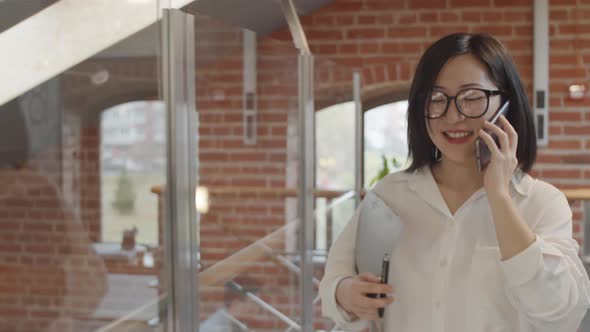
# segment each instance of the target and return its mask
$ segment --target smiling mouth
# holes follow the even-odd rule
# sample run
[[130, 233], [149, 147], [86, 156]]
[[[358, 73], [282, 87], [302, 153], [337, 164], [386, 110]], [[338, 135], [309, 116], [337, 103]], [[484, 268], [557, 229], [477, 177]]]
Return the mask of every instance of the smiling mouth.
[[443, 132], [444, 135], [449, 138], [454, 139], [462, 139], [470, 136], [473, 135], [473, 131], [454, 131], [452, 132]]

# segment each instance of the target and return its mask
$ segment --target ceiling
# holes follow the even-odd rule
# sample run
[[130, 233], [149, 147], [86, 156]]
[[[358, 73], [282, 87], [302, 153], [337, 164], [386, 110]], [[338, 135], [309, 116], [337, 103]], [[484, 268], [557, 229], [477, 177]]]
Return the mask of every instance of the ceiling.
[[[254, 31], [261, 35], [267, 35], [279, 29], [286, 27], [287, 23], [283, 14], [280, 0], [198, 0], [184, 7], [183, 11], [190, 13], [198, 12], [212, 17], [232, 26], [245, 28]], [[320, 8], [334, 1], [335, 0], [292, 0], [300, 16], [307, 14]]]
[[47, 7], [58, 1], [56, 0], [0, 0], [0, 33], [15, 25]]
[[[233, 27], [246, 29], [256, 32], [260, 37], [286, 27], [287, 23], [282, 11], [280, 0], [197, 0], [181, 9], [185, 12], [195, 15], [205, 15]], [[157, 53], [158, 29], [153, 25], [147, 28], [101, 52], [95, 57], [125, 57], [152, 56]], [[59, 0], [0, 0], [0, 33], [6, 30], [58, 1]], [[335, 0], [292, 0], [300, 16], [307, 14], [334, 1]]]

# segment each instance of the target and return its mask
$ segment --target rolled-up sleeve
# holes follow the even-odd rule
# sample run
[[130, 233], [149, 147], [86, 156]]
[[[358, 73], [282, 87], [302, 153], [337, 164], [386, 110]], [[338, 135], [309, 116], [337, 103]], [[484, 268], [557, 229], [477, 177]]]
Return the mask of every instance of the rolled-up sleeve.
[[320, 283], [319, 289], [322, 306], [322, 315], [331, 319], [335, 322], [340, 329], [356, 331], [367, 327], [367, 321], [357, 319], [353, 320], [349, 314], [336, 302], [336, 289], [339, 283], [345, 278], [357, 275], [354, 268], [354, 251], [358, 218], [358, 210], [345, 227], [331, 247], [329, 252], [324, 275]]
[[572, 237], [572, 214], [567, 201], [562, 193], [558, 192], [547, 200], [538, 221], [533, 228], [537, 238], [529, 247], [520, 253], [506, 260], [499, 263], [506, 282], [506, 293], [511, 303], [526, 320], [540, 331], [576, 331], [590, 304], [590, 283], [585, 269], [578, 255], [579, 247], [576, 241]]

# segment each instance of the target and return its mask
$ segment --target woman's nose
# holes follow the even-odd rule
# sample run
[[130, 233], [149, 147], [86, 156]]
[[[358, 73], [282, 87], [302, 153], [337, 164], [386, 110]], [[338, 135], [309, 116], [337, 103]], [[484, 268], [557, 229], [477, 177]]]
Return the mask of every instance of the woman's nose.
[[465, 119], [465, 116], [460, 112], [459, 111], [456, 104], [454, 100], [450, 103], [450, 104], [446, 114], [447, 121], [451, 123], [453, 123], [461, 121]]

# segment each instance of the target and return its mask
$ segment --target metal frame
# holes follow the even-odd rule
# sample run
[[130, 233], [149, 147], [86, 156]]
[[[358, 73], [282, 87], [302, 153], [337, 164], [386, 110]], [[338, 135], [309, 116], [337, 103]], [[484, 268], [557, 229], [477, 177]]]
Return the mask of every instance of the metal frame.
[[286, 19], [296, 48], [299, 49], [302, 54], [311, 54], [307, 39], [297, 14], [296, 9], [292, 0], [281, 0], [282, 9]]
[[301, 54], [298, 58], [299, 80], [299, 142], [302, 160], [299, 165], [299, 192], [298, 197], [300, 221], [299, 229], [302, 273], [301, 278], [302, 304], [302, 331], [313, 331], [313, 306], [314, 290], [311, 281], [313, 277], [313, 256], [315, 220], [314, 212], [315, 194], [314, 196], [315, 182], [315, 116], [313, 94], [314, 56], [307, 54]]
[[301, 52], [298, 58], [299, 122], [299, 148], [301, 159], [299, 166], [298, 205], [298, 213], [300, 217], [300, 222], [298, 232], [300, 242], [301, 260], [301, 314], [301, 331], [313, 331], [313, 303], [314, 299], [313, 278], [313, 255], [315, 227], [315, 214], [314, 210], [315, 198], [314, 192], [315, 186], [315, 115], [313, 90], [314, 68], [314, 58], [310, 51], [308, 43], [292, 0], [282, 0], [281, 5], [296, 47]]
[[165, 193], [166, 203], [165, 207], [166, 215], [165, 229], [166, 237], [168, 289], [168, 331], [180, 332], [198, 330], [199, 318], [198, 300], [193, 296], [198, 294], [197, 274], [198, 270], [198, 217], [195, 205], [195, 191], [197, 182], [196, 153], [196, 144], [195, 139], [197, 122], [195, 106], [194, 53], [194, 17], [174, 9], [164, 9], [162, 25], [162, 71], [163, 93], [167, 109], [167, 187]]
[[584, 200], [582, 203], [582, 210], [584, 214], [584, 221], [582, 224], [582, 232], [584, 236], [585, 241], [583, 241], [582, 248], [582, 258], [585, 263], [590, 262], [590, 201]]
[[249, 145], [255, 145], [257, 142], [257, 59], [257, 37], [255, 32], [244, 29], [243, 34], [243, 116], [242, 120], [243, 136], [243, 143]]
[[549, 130], [548, 132], [549, 120], [548, 114], [549, 110], [549, 15], [549, 0], [534, 0], [534, 62], [533, 66], [534, 76], [533, 87], [534, 95], [533, 99], [536, 130], [537, 132], [537, 144], [545, 147], [548, 143]]
[[363, 165], [364, 161], [363, 144], [364, 139], [363, 135], [364, 121], [361, 98], [361, 74], [356, 70], [353, 74], [353, 94], [355, 109], [355, 186], [355, 205], [358, 207], [361, 201], [361, 192], [364, 184]]

